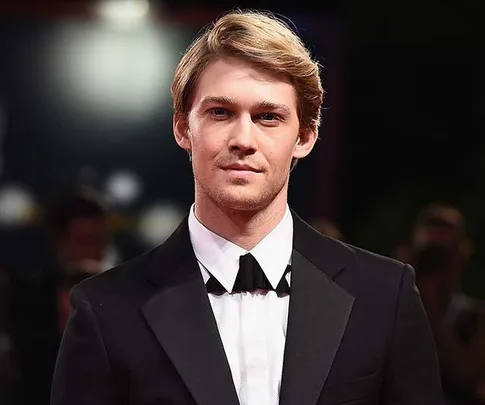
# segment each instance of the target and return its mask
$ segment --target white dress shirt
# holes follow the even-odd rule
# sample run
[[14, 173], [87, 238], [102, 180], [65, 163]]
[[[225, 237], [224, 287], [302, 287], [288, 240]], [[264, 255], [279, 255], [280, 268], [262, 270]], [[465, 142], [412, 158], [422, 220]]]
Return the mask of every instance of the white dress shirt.
[[[261, 293], [225, 293], [221, 295], [209, 294], [209, 298], [231, 371], [238, 398], [241, 405], [278, 405], [288, 315], [289, 295], [278, 297], [275, 290]], [[192, 205], [188, 222], [191, 241], [205, 283], [213, 275], [227, 291], [232, 291], [239, 267], [239, 257], [248, 251], [217, 235], [202, 225], [195, 216]], [[284, 218], [259, 244], [249, 251], [258, 262], [272, 286], [276, 289], [291, 259], [293, 240], [293, 221], [288, 205]], [[290, 272], [285, 277], [290, 284]]]

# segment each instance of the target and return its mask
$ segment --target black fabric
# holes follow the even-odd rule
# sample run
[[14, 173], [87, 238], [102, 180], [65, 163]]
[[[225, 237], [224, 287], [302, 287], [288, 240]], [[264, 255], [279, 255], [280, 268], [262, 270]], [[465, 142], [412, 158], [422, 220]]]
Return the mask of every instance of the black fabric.
[[[275, 291], [279, 294], [290, 294], [290, 288], [285, 276], [292, 268], [288, 265], [283, 276], [275, 289], [272, 286], [261, 267], [252, 254], [248, 253], [240, 257], [239, 262], [239, 268], [232, 293], [251, 292], [258, 289], [269, 290]], [[207, 292], [219, 295], [227, 292], [220, 282], [212, 275], [206, 284]]]
[[[59, 352], [51, 394], [51, 405], [139, 405], [146, 404], [197, 405], [239, 405], [229, 365], [201, 272], [192, 247], [186, 218], [181, 225], [161, 247], [73, 286], [71, 315]], [[321, 235], [293, 213], [294, 237], [291, 270], [291, 290], [279, 405], [334, 405], [338, 404], [381, 405], [443, 405], [438, 365], [432, 333], [415, 285], [413, 269], [393, 260], [382, 257]]]

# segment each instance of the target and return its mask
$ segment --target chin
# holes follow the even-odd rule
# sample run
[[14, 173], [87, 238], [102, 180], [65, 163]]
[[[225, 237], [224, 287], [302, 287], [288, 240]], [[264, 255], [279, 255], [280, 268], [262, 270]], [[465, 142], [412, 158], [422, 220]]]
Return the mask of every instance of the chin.
[[271, 200], [270, 196], [262, 190], [249, 190], [245, 189], [231, 188], [214, 193], [216, 198], [213, 198], [219, 206], [234, 210], [243, 211], [254, 211], [259, 210], [267, 206]]

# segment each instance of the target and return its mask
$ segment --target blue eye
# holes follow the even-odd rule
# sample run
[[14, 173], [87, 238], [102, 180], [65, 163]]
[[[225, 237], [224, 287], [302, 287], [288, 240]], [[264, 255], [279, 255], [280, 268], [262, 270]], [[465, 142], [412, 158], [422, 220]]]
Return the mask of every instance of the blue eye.
[[277, 121], [281, 121], [281, 117], [274, 113], [261, 113], [258, 118], [263, 121], [272, 122]]
[[213, 108], [212, 108], [208, 111], [209, 115], [216, 119], [226, 118], [230, 116], [232, 114], [231, 113], [228, 109], [221, 107], [215, 107]]
[[278, 117], [273, 113], [264, 113], [260, 115], [260, 118], [266, 121], [273, 121], [278, 119]]

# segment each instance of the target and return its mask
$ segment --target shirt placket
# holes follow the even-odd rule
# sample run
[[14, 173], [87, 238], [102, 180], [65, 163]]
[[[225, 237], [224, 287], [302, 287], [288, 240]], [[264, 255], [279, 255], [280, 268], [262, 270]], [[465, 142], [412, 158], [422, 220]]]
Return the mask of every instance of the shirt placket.
[[263, 405], [269, 403], [269, 387], [268, 364], [268, 356], [266, 344], [266, 333], [264, 300], [262, 296], [248, 294], [245, 298], [245, 305], [242, 306], [242, 314], [244, 341], [244, 359], [247, 376], [247, 387], [248, 389], [246, 393], [247, 405]]

